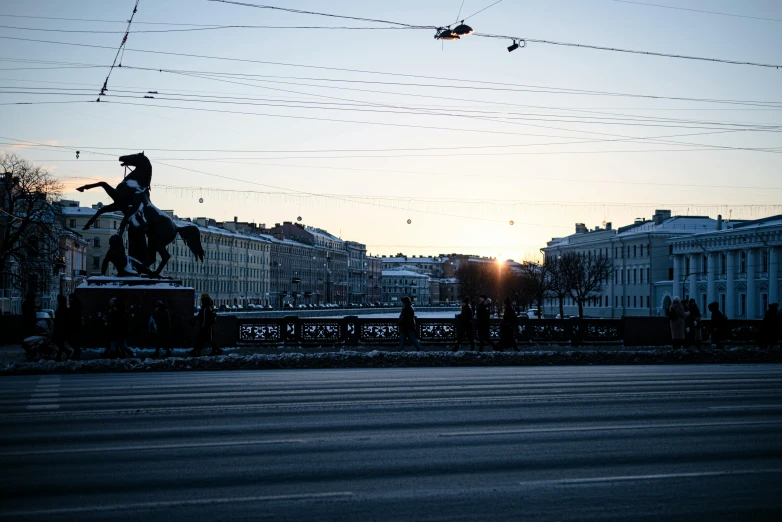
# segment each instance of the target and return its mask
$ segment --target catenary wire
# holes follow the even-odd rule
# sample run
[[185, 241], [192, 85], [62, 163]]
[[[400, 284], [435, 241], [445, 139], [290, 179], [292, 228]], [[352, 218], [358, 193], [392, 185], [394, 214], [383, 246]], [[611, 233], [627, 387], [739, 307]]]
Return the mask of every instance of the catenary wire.
[[744, 15], [697, 9], [649, 3], [626, 0], [612, 0], [610, 1], [621, 3], [668, 9], [686, 11], [700, 13], [730, 17], [758, 20], [777, 22], [782, 22], [782, 19]]
[[[231, 29], [292, 29], [325, 30], [401, 30], [420, 29], [418, 28], [394, 27], [359, 27], [337, 26], [276, 26], [254, 25], [223, 25], [221, 26], [199, 27], [190, 28], [172, 29], [138, 30], [130, 31], [129, 34], [195, 32]], [[0, 25], [0, 28], [18, 30], [45, 32], [71, 33], [84, 34], [126, 34], [122, 31], [88, 30], [64, 29], [36, 28]]]
[[128, 38], [131, 25], [137, 11], [139, 0], [136, 0], [133, 10], [123, 37], [115, 56], [106, 78], [96, 101], [99, 102], [101, 98], [105, 93], [108, 87], [108, 82], [112, 72], [114, 69], [121, 52], [125, 47]]

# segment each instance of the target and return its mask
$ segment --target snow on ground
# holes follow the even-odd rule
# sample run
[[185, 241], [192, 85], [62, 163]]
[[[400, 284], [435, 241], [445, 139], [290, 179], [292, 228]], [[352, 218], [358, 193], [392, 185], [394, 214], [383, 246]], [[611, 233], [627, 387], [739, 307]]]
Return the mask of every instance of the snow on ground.
[[[416, 317], [420, 319], [439, 319], [446, 318], [453, 319], [458, 312], [453, 310], [448, 311], [426, 312], [416, 312]], [[355, 316], [362, 319], [398, 319], [401, 312], [397, 311], [395, 312], [377, 314], [365, 314], [357, 313]], [[345, 314], [325, 317], [317, 317], [317, 319], [342, 319], [347, 315]]]

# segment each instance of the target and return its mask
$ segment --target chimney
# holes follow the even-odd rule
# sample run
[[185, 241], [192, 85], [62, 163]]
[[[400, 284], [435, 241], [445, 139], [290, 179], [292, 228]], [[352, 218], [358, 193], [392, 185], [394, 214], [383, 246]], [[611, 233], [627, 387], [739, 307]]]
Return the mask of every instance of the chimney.
[[657, 209], [652, 219], [657, 226], [667, 219], [671, 218], [671, 210], [663, 210]]
[[236, 216], [235, 215], [233, 219], [234, 223], [237, 223], [238, 221], [238, 217]]
[[723, 221], [722, 216], [721, 214], [717, 216], [717, 221], [716, 230], [722, 230], [723, 226]]
[[644, 221], [645, 220], [639, 217], [640, 218], [635, 218], [634, 224], [642, 224]]
[[207, 226], [206, 219], [205, 217], [197, 217], [196, 219], [195, 217], [195, 222], [198, 226], [205, 227]]
[[606, 230], [612, 230], [612, 222], [606, 222], [605, 229]]
[[576, 223], [575, 226], [575, 233], [579, 234], [580, 233], [586, 233], [589, 231], [588, 230], [584, 223]]

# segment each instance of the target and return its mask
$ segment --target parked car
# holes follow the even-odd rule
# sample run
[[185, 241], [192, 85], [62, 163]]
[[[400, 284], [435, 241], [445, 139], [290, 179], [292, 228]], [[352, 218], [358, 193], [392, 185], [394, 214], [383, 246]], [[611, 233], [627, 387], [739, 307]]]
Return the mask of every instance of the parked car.
[[538, 319], [538, 309], [530, 309], [526, 312], [528, 319]]

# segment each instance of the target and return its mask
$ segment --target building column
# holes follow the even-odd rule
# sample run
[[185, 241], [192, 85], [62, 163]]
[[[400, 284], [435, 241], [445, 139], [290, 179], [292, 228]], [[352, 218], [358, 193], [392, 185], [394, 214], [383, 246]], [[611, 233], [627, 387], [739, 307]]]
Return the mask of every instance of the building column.
[[699, 277], [701, 276], [700, 262], [699, 254], [691, 254], [689, 263], [690, 267], [689, 272], [691, 274], [688, 278], [688, 291], [690, 298], [695, 299], [697, 304], [700, 302], [698, 294], [697, 285]]
[[769, 254], [769, 268], [768, 275], [769, 297], [769, 304], [777, 302], [778, 304], [779, 295], [778, 291], [779, 281], [778, 277], [779, 267], [779, 252], [777, 247], [771, 247]]
[[672, 293], [672, 297], [681, 297], [682, 286], [681, 281], [683, 259], [683, 255], [675, 255], [673, 259], [673, 272]]
[[[707, 253], [707, 264], [707, 305], [717, 300], [715, 279], [716, 281], [717, 263], [717, 255], [714, 253]], [[706, 310], [702, 310], [701, 313], [705, 315]]]
[[757, 296], [757, 291], [755, 283], [756, 267], [756, 249], [749, 249], [746, 253], [747, 262], [746, 269], [746, 283], [747, 287], [746, 298], [746, 319], [756, 319], [756, 314], [755, 310], [758, 308], [756, 304]]
[[726, 258], [726, 303], [724, 313], [730, 319], [735, 319], [735, 257], [735, 253], [729, 250], [725, 252]]

